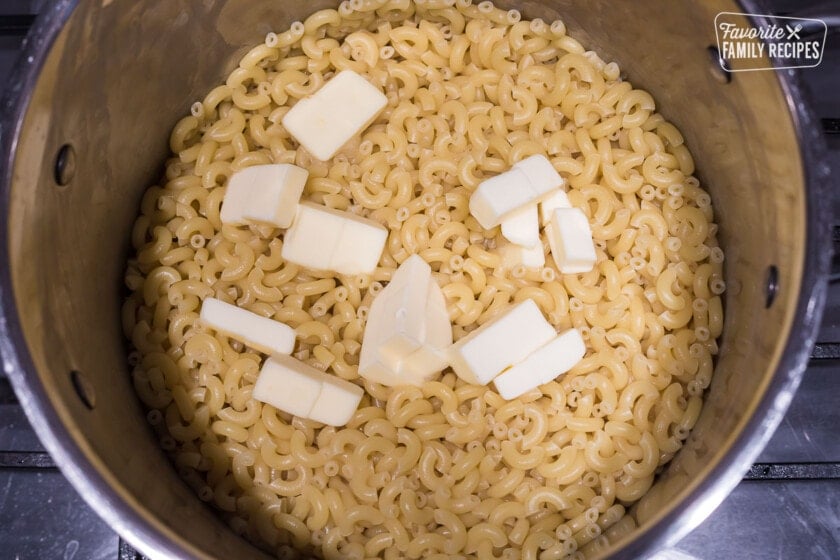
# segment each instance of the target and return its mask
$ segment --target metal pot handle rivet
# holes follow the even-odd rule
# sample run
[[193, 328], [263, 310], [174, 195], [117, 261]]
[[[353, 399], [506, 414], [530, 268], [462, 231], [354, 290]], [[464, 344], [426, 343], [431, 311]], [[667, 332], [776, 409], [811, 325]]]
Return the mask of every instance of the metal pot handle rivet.
[[770, 308], [774, 301], [779, 290], [779, 273], [778, 268], [774, 265], [770, 265], [767, 270], [765, 290], [766, 296], [765, 307]]
[[70, 144], [64, 144], [58, 151], [56, 156], [54, 170], [54, 179], [57, 185], [62, 186], [68, 185], [75, 175], [76, 169], [76, 157], [74, 147]]
[[712, 45], [707, 48], [711, 63], [710, 70], [713, 77], [720, 82], [726, 84], [731, 83], [732, 77], [729, 64], [727, 60], [721, 56], [717, 46]]
[[73, 387], [82, 403], [89, 409], [92, 410], [95, 406], [95, 391], [92, 385], [82, 373], [76, 370], [70, 370], [70, 376]]

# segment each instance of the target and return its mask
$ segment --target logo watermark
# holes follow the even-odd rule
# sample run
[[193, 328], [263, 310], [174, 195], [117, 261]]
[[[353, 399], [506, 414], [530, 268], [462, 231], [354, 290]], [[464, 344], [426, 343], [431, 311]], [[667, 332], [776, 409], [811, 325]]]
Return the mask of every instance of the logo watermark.
[[715, 19], [715, 27], [718, 49], [721, 60], [721, 67], [729, 72], [815, 67], [821, 63], [827, 34], [827, 27], [824, 21], [817, 19], [800, 18], [728, 12], [720, 12]]

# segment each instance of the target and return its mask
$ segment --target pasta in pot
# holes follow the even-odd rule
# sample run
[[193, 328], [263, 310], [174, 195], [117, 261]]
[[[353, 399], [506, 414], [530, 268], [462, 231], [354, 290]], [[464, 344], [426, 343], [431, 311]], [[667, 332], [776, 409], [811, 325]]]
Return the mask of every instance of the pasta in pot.
[[[523, 21], [519, 13], [468, 0], [348, 0], [336, 10], [321, 10], [250, 50], [226, 81], [197, 102], [173, 130], [164, 179], [146, 192], [131, 238], [136, 252], [127, 267], [123, 327], [132, 344], [133, 382], [163, 447], [200, 498], [222, 511], [233, 530], [282, 558], [301, 551], [328, 558], [554, 558], [581, 557], [634, 526], [624, 510], [648, 490], [656, 473], [680, 448], [699, 415], [722, 328], [723, 253], [718, 246], [711, 199], [694, 176], [694, 163], [680, 132], [657, 112], [652, 96], [621, 79], [619, 69], [565, 34], [563, 22]], [[427, 261], [444, 292], [456, 341], [515, 302], [532, 298], [557, 329], [578, 328], [586, 341], [587, 355], [570, 373], [507, 402], [491, 388], [465, 384], [449, 370], [422, 387], [389, 387], [360, 379], [356, 368], [370, 303], [398, 265], [415, 252]], [[390, 231], [376, 272], [353, 277], [304, 269], [281, 258], [283, 231], [267, 226], [222, 226], [219, 213], [227, 179], [240, 168], [267, 163], [294, 163], [310, 171], [303, 198], [378, 220]], [[478, 183], [532, 154], [546, 155], [569, 184], [568, 199], [589, 217], [598, 260], [590, 273], [560, 275], [550, 257], [542, 269], [529, 269], [502, 258], [499, 227], [485, 231], [469, 213], [468, 200]], [[202, 327], [197, 318], [202, 300], [213, 296], [296, 328], [295, 357], [366, 388], [361, 405], [345, 428], [334, 428], [288, 415], [250, 397], [263, 357], [239, 343]], [[357, 71], [387, 94], [388, 106], [372, 125], [328, 162], [313, 160], [279, 124], [289, 107], [345, 68]]]

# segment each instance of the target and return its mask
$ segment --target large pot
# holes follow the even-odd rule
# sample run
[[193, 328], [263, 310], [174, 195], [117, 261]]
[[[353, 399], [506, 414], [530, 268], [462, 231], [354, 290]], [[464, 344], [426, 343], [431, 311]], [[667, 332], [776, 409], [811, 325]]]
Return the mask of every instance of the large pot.
[[[133, 545], [152, 557], [205, 558], [257, 558], [265, 555], [236, 535], [182, 482], [153, 437], [131, 384], [120, 326], [121, 287], [131, 228], [143, 190], [159, 176], [170, 128], [198, 97], [223, 79], [247, 46], [334, 1], [280, 2], [273, 0], [59, 0], [43, 15], [30, 35], [16, 81], [3, 108], [2, 227], [0, 231], [0, 341], [5, 368], [34, 427], [64, 474], [97, 512]], [[639, 526], [611, 545], [610, 551], [632, 558], [678, 540], [705, 518], [733, 489], [779, 423], [799, 383], [823, 305], [830, 256], [827, 212], [828, 176], [825, 149], [794, 70], [735, 73], [729, 82], [712, 70], [709, 47], [715, 44], [714, 17], [720, 11], [762, 12], [753, 5], [720, 0], [692, 3], [649, 0], [625, 3], [526, 0], [498, 4], [519, 7], [527, 18], [561, 19], [582, 43], [619, 63], [632, 81], [652, 93], [664, 115], [682, 130], [712, 197], [726, 254], [726, 320], [719, 359], [703, 412], [688, 442], [630, 514]]]

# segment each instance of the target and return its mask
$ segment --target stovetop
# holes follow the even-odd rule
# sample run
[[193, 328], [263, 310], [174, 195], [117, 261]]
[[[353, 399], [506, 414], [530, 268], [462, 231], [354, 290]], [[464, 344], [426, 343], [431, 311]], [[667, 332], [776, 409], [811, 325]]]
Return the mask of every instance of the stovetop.
[[[657, 554], [657, 560], [801, 558], [840, 558], [840, 438], [837, 433], [840, 417], [837, 398], [840, 393], [840, 281], [831, 285], [822, 327], [801, 386], [781, 426], [740, 485], [704, 523], [673, 548]], [[143, 558], [98, 518], [63, 477], [29, 425], [7, 379], [0, 372], [0, 558], [84, 560], [139, 560]], [[822, 118], [833, 157], [840, 163], [840, 97], [836, 94], [840, 72], [840, 34], [829, 35], [822, 66], [804, 71], [817, 115]], [[47, 0], [0, 0], [0, 76], [7, 76], [19, 52], [22, 38]], [[840, 190], [834, 195], [834, 276], [840, 275]], [[785, 14], [811, 3], [792, 0], [772, 0], [776, 14]]]

